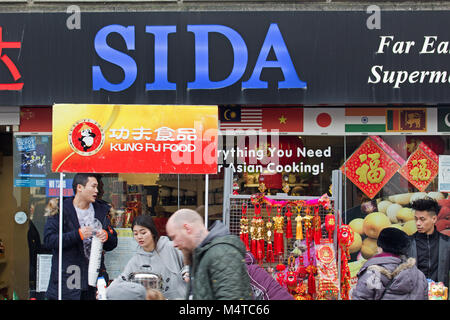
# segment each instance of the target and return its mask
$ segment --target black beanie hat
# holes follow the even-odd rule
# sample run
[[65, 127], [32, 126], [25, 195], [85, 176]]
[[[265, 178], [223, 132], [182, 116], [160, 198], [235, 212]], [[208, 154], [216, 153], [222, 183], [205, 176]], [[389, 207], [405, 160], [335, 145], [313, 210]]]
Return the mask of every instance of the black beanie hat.
[[396, 228], [391, 227], [387, 228], [384, 228], [380, 233], [376, 244], [386, 252], [398, 255], [405, 255], [409, 248], [410, 244], [410, 240], [407, 234], [403, 231]]

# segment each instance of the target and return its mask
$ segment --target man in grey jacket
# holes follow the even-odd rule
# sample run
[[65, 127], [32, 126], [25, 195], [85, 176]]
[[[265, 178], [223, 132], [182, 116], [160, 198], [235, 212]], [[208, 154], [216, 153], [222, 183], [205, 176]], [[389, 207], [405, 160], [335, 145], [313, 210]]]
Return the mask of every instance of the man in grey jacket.
[[438, 282], [443, 282], [445, 286], [449, 287], [450, 255], [450, 237], [437, 231], [435, 226], [440, 209], [440, 207], [436, 200], [429, 198], [416, 200], [412, 204], [412, 209], [414, 210], [417, 229], [417, 232], [411, 236], [411, 246], [408, 255], [416, 259], [418, 268], [425, 274], [426, 278]]
[[252, 292], [244, 258], [246, 253], [245, 244], [235, 235], [231, 235], [226, 227], [219, 221], [214, 222], [208, 230], [204, 224], [202, 218], [196, 211], [188, 209], [180, 209], [170, 217], [166, 225], [167, 234], [173, 241], [174, 246], [182, 251], [190, 263], [190, 278], [187, 298], [195, 300], [235, 300], [252, 299]]
[[428, 300], [428, 284], [424, 274], [416, 267], [414, 258], [408, 258], [404, 255], [407, 251], [410, 244], [407, 234], [396, 228], [385, 228], [380, 233], [376, 244], [382, 249], [381, 253], [374, 256], [367, 261], [358, 273], [358, 282], [352, 293], [352, 300]]

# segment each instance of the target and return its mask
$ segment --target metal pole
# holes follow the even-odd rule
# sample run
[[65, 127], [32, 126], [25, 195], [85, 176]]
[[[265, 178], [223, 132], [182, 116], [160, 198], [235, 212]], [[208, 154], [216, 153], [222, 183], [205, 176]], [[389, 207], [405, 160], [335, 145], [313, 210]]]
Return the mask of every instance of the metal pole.
[[59, 250], [58, 257], [58, 300], [62, 300], [62, 263], [63, 231], [63, 182], [64, 174], [60, 172], [60, 183], [59, 188], [60, 186], [59, 201], [59, 239], [58, 252]]
[[223, 200], [223, 222], [227, 227], [229, 230], [230, 226], [229, 220], [230, 214], [231, 203], [230, 196], [231, 196], [233, 191], [232, 187], [233, 181], [233, 176], [232, 169], [229, 167], [225, 167], [224, 170], [224, 179]]
[[205, 225], [207, 229], [208, 227], [208, 204], [209, 196], [208, 198], [209, 180], [209, 176], [207, 173], [205, 176], [205, 215], [204, 220], [205, 218]]

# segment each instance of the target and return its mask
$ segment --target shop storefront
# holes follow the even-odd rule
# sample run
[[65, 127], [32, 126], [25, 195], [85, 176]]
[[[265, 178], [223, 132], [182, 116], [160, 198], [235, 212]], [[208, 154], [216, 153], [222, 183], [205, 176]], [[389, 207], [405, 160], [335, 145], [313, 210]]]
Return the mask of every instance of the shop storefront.
[[[382, 227], [393, 226], [412, 234], [416, 231], [410, 201], [426, 195], [446, 202], [450, 184], [446, 168], [450, 151], [450, 89], [448, 13], [439, 11], [383, 12], [382, 29], [368, 29], [366, 12], [311, 11], [277, 12], [149, 12], [84, 13], [80, 30], [67, 28], [65, 13], [0, 14], [0, 125], [1, 131], [0, 186], [3, 205], [0, 214], [0, 295], [9, 298], [43, 298], [49, 254], [41, 244], [49, 199], [59, 197], [59, 172], [65, 172], [64, 196], [72, 195], [71, 180], [75, 171], [90, 171], [89, 162], [100, 154], [76, 154], [85, 160], [78, 170], [64, 170], [63, 163], [70, 154], [60, 155], [56, 164], [55, 126], [63, 122], [72, 128], [88, 117], [106, 128], [104, 135], [109, 140], [100, 146], [116, 154], [111, 166], [99, 171], [103, 185], [102, 198], [116, 209], [111, 223], [119, 232], [119, 247], [107, 255], [107, 266], [113, 278], [118, 275], [136, 244], [131, 236], [130, 221], [136, 216], [147, 213], [154, 216], [163, 235], [165, 220], [178, 208], [189, 207], [205, 215], [205, 202], [208, 207], [206, 220], [223, 220], [233, 234], [240, 235], [244, 217], [251, 227], [253, 217], [283, 217], [277, 236], [281, 243], [266, 234], [249, 234], [249, 241], [262, 240], [263, 253], [254, 252], [258, 259], [297, 298], [346, 299], [355, 274], [362, 263], [376, 253], [376, 239]], [[144, 116], [128, 127], [107, 120], [108, 109], [140, 106], [164, 109], [190, 105], [198, 111], [216, 105], [218, 135], [215, 174], [206, 179], [204, 175], [181, 170], [183, 161], [170, 173], [161, 174], [155, 148], [146, 145], [157, 133]], [[301, 267], [299, 257], [303, 257], [305, 269], [313, 262], [304, 276], [305, 290], [301, 292], [283, 277]], [[338, 246], [340, 224], [350, 225], [354, 240], [347, 247]], [[448, 217], [443, 213], [437, 224], [439, 231], [449, 234]], [[307, 291], [308, 276], [313, 271], [317, 289], [312, 293]], [[72, 111], [55, 117], [57, 105], [65, 105]], [[307, 227], [314, 217], [320, 217], [319, 228]], [[267, 256], [268, 243], [274, 244], [274, 260]], [[349, 273], [341, 273], [347, 250]], [[153, 166], [139, 167], [146, 155]], [[138, 113], [122, 111], [131, 119], [139, 119]], [[317, 231], [317, 238], [309, 239], [309, 229]], [[337, 227], [333, 229], [329, 216], [335, 219]], [[130, 168], [125, 173], [113, 165]], [[173, 118], [183, 117], [181, 113], [173, 111]], [[180, 156], [190, 151], [179, 149]], [[331, 273], [321, 271], [328, 266]]]

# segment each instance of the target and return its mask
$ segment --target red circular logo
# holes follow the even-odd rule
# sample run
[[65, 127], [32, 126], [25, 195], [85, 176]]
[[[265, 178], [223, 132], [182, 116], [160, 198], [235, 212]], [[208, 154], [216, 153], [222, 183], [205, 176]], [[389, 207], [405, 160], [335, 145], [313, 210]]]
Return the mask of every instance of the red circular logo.
[[317, 123], [320, 127], [327, 127], [331, 124], [332, 120], [330, 115], [327, 113], [320, 113], [317, 117], [316, 119]]
[[325, 245], [326, 246], [322, 246], [317, 252], [317, 258], [324, 263], [331, 263], [334, 259], [334, 254], [333, 250], [329, 247]]
[[76, 153], [85, 156], [90, 156], [98, 152], [102, 147], [104, 143], [105, 139], [105, 135], [102, 128], [95, 120], [89, 119], [83, 119], [76, 122], [72, 127], [69, 133], [68, 139], [71, 147]]

